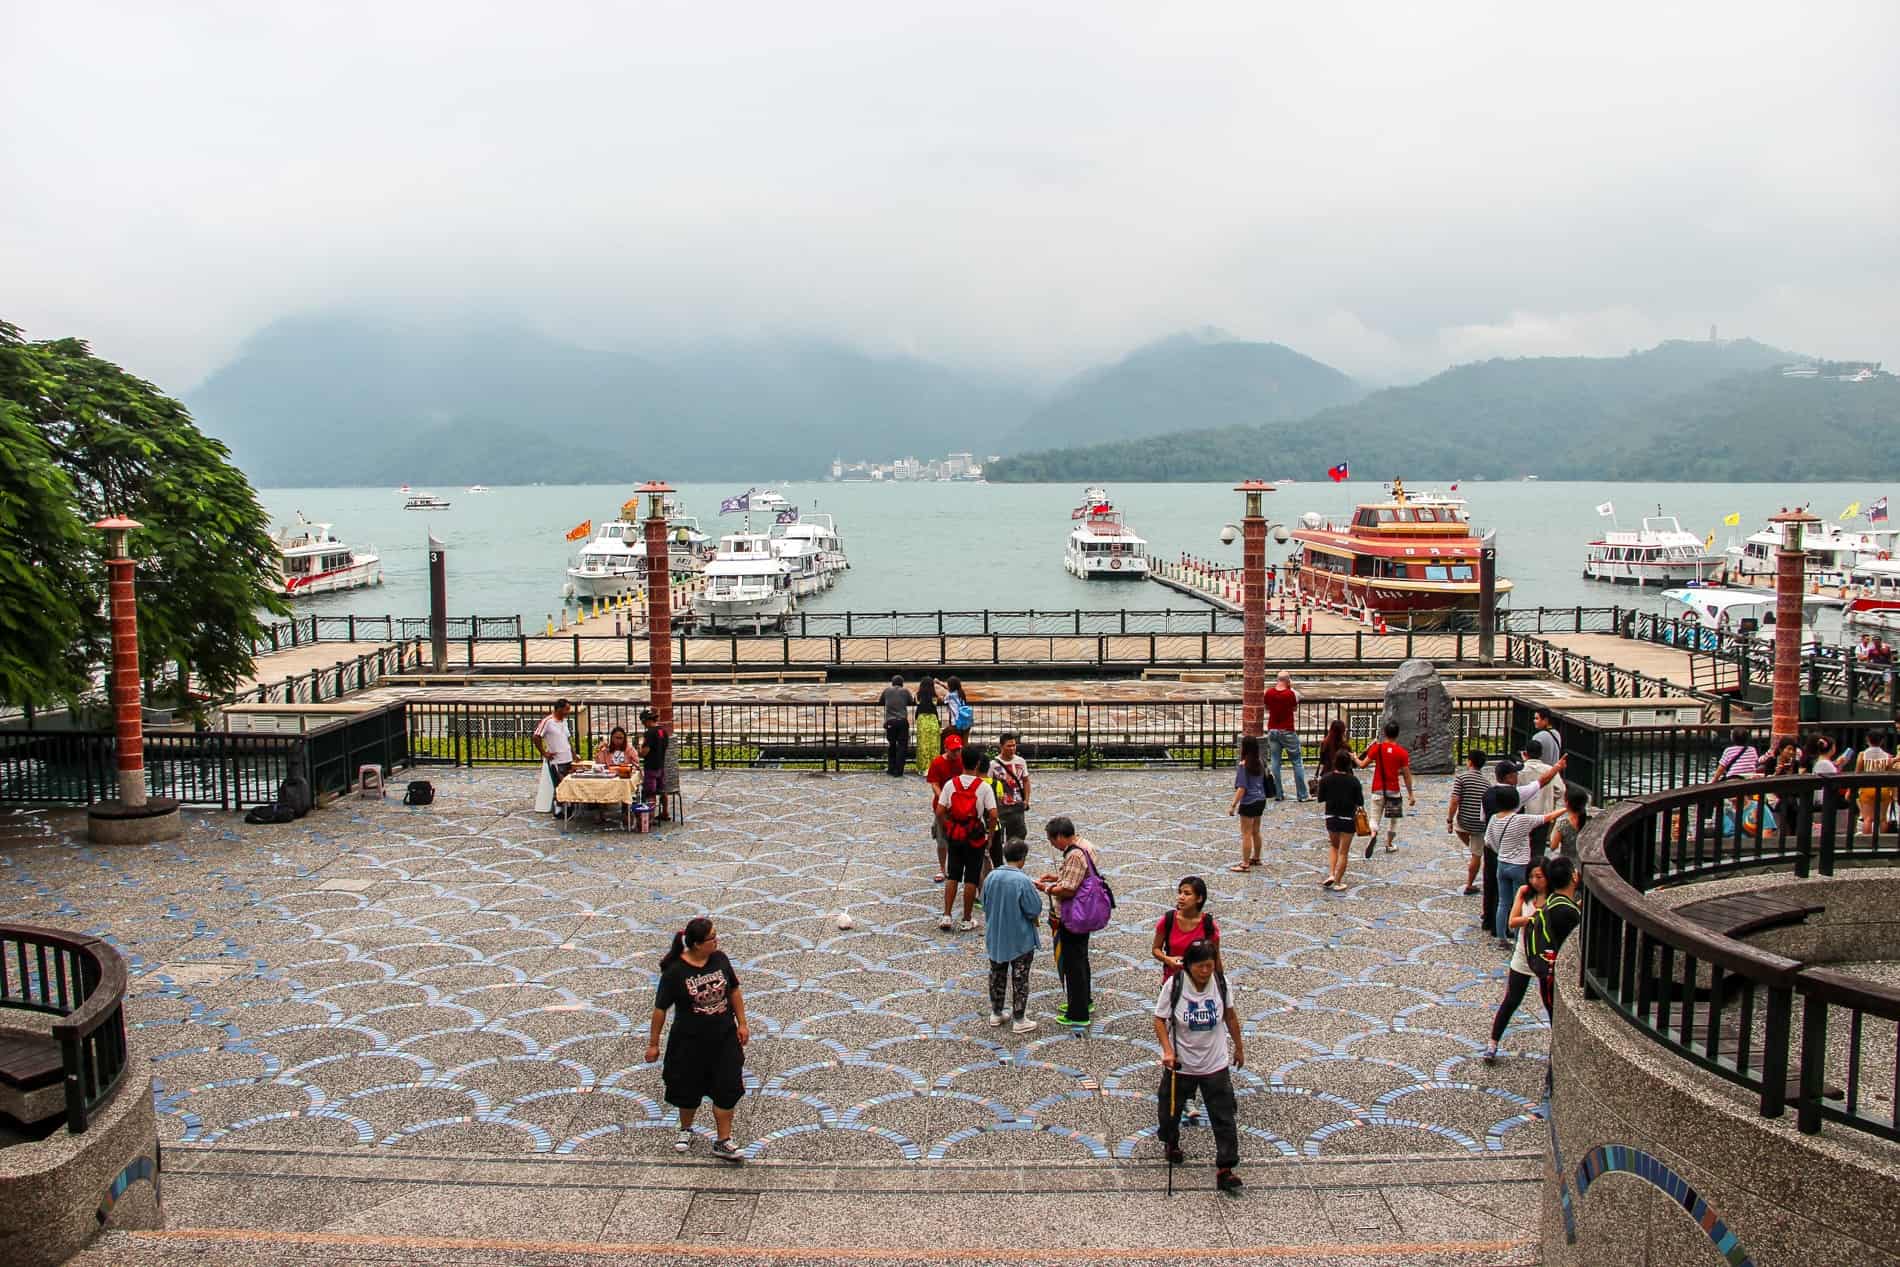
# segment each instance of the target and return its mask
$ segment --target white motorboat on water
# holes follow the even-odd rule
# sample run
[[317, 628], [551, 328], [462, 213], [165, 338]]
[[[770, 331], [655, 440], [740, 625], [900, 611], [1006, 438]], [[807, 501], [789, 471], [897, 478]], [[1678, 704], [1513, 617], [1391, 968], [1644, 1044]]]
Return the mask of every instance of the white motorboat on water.
[[[583, 599], [616, 597], [644, 589], [646, 582], [646, 547], [643, 524], [633, 516], [638, 510], [631, 502], [621, 507], [621, 516], [602, 525], [577, 555], [574, 564], [566, 570], [569, 593]], [[697, 518], [686, 514], [678, 502], [669, 496], [662, 504], [668, 520], [669, 574], [678, 579], [703, 571], [710, 553], [710, 539], [700, 528]]]
[[1149, 574], [1148, 543], [1125, 524], [1122, 514], [1114, 508], [1103, 488], [1091, 485], [1085, 490], [1084, 499], [1072, 512], [1072, 520], [1078, 521], [1069, 536], [1064, 555], [1064, 569], [1083, 580], [1142, 580]]
[[[1900, 529], [1884, 528], [1849, 530], [1835, 522], [1823, 522], [1810, 528], [1804, 535], [1805, 575], [1810, 585], [1836, 589], [1849, 584], [1851, 575], [1858, 566], [1894, 556]], [[1727, 548], [1724, 575], [1729, 584], [1773, 588], [1776, 574], [1776, 553], [1782, 540], [1779, 528], [1770, 527], [1749, 535], [1742, 544]]]
[[771, 536], [774, 552], [786, 563], [792, 575], [794, 593], [801, 597], [830, 588], [849, 566], [832, 515], [816, 514], [773, 526]]
[[[1721, 634], [1772, 642], [1776, 628], [1777, 602], [1775, 595], [1758, 590], [1715, 586], [1668, 588], [1661, 592], [1664, 616], [1677, 622], [1676, 631], [1666, 631], [1664, 641], [1676, 642], [1693, 650], [1714, 650], [1721, 641]], [[1837, 598], [1809, 594], [1803, 598], [1803, 642], [1839, 643], [1844, 633], [1843, 603]]]
[[1681, 528], [1678, 517], [1662, 514], [1659, 506], [1657, 515], [1644, 517], [1636, 531], [1613, 528], [1588, 545], [1582, 576], [1586, 579], [1621, 584], [1666, 586], [1708, 580], [1723, 563], [1723, 556], [1709, 548], [1705, 540]]
[[766, 533], [745, 531], [721, 536], [713, 558], [705, 567], [703, 588], [692, 600], [693, 613], [704, 627], [716, 629], [760, 628], [781, 623], [794, 606], [792, 574], [786, 562], [775, 553], [772, 537]]
[[776, 511], [790, 508], [791, 503], [776, 489], [753, 487], [744, 495], [748, 509], [755, 511]]
[[489, 490], [487, 486], [480, 484], [476, 484], [468, 487], [465, 491], [469, 494], [480, 494], [487, 493]]
[[404, 510], [429, 511], [449, 509], [451, 505], [449, 501], [438, 497], [431, 493], [412, 493], [405, 502]]
[[288, 597], [300, 597], [380, 584], [382, 580], [381, 558], [372, 550], [357, 551], [335, 536], [329, 523], [310, 523], [299, 511], [296, 524], [275, 535], [273, 539], [280, 555], [281, 584], [279, 592]]

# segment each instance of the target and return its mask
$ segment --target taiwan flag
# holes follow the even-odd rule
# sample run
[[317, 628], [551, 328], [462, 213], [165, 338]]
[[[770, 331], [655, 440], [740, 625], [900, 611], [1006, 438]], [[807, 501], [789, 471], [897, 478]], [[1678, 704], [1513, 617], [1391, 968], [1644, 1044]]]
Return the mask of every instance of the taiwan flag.
[[1329, 468], [1327, 472], [1330, 479], [1336, 483], [1346, 482], [1350, 477], [1349, 466], [1348, 462], [1343, 461], [1338, 464]]
[[1883, 496], [1869, 506], [1866, 517], [1870, 523], [1883, 523], [1888, 521], [1888, 498]]

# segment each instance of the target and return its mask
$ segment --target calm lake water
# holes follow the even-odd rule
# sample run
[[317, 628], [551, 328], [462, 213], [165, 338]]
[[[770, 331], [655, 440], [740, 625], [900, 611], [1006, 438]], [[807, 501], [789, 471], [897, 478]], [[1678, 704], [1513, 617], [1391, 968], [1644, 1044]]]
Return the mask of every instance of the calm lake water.
[[[1155, 584], [1082, 583], [1062, 570], [1062, 551], [1082, 489], [1069, 485], [895, 484], [779, 484], [793, 505], [835, 517], [853, 568], [833, 590], [806, 603], [807, 610], [932, 610], [1190, 607], [1194, 601]], [[619, 484], [493, 488], [477, 495], [452, 486], [432, 490], [452, 503], [449, 511], [408, 512], [395, 488], [264, 489], [259, 496], [279, 524], [300, 510], [313, 520], [329, 521], [348, 544], [375, 547], [384, 559], [384, 586], [298, 601], [301, 613], [423, 615], [427, 610], [427, 534], [447, 544], [451, 614], [520, 615], [535, 626], [557, 609], [574, 545], [563, 534], [583, 520], [610, 520], [641, 480]], [[1766, 517], [1787, 504], [1808, 503], [1816, 514], [1832, 519], [1850, 502], [1872, 503], [1885, 489], [1860, 484], [1605, 484], [1574, 482], [1474, 482], [1460, 485], [1475, 525], [1498, 531], [1500, 572], [1515, 583], [1511, 606], [1658, 605], [1653, 593], [1584, 581], [1580, 570], [1586, 543], [1610, 524], [1595, 508], [1608, 500], [1625, 528], [1661, 508], [1697, 534], [1717, 533], [1718, 547], [1762, 527]], [[1239, 564], [1239, 547], [1219, 543], [1221, 524], [1240, 517], [1243, 497], [1226, 484], [1126, 484], [1107, 491], [1160, 558], [1173, 559], [1182, 551]], [[1382, 494], [1377, 482], [1284, 485], [1266, 498], [1272, 518], [1292, 522], [1310, 510], [1335, 515]], [[718, 515], [719, 500], [742, 490], [737, 486], [684, 485], [678, 494], [710, 535], [737, 529], [743, 517]], [[1742, 515], [1739, 529], [1721, 525], [1729, 513]], [[1269, 560], [1284, 559], [1287, 548], [1271, 545]], [[753, 515], [753, 525], [770, 524], [770, 515]]]

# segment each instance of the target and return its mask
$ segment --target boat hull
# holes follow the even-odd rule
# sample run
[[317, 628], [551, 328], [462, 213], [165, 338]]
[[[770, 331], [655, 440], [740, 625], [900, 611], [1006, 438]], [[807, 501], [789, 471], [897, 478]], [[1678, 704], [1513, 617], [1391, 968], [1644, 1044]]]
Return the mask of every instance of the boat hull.
[[1710, 579], [1720, 565], [1719, 560], [1701, 564], [1686, 562], [1643, 562], [1588, 560], [1583, 567], [1583, 579], [1611, 584], [1666, 587]]
[[1126, 580], [1138, 581], [1146, 579], [1148, 572], [1148, 562], [1145, 557], [1127, 556], [1081, 561], [1076, 560], [1073, 556], [1065, 555], [1064, 566], [1069, 573], [1083, 580], [1117, 581]]
[[791, 594], [782, 591], [760, 598], [717, 598], [702, 594], [693, 598], [692, 609], [700, 624], [708, 628], [748, 629], [757, 626], [781, 624], [792, 609]]
[[[1393, 624], [1418, 629], [1450, 628], [1475, 625], [1480, 605], [1479, 587], [1475, 583], [1440, 585], [1414, 582], [1410, 584], [1332, 573], [1315, 569], [1303, 569], [1294, 580], [1301, 599], [1354, 616], [1364, 612]], [[1513, 588], [1509, 580], [1498, 579], [1495, 592], [1502, 598]]]
[[285, 578], [279, 592], [286, 597], [299, 598], [377, 585], [382, 582], [382, 571], [379, 558], [372, 558], [310, 577]]

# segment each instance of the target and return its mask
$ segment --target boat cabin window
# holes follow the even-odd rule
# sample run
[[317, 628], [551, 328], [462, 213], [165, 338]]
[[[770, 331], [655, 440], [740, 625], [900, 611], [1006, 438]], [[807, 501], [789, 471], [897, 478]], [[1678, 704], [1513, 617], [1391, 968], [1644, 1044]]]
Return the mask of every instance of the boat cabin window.
[[1439, 522], [1439, 516], [1437, 510], [1433, 508], [1419, 507], [1414, 512], [1418, 522], [1432, 523]]
[[1377, 511], [1378, 522], [1382, 524], [1394, 522], [1395, 516], [1395, 511], [1389, 508], [1382, 508]]
[[1454, 581], [1469, 581], [1473, 579], [1474, 569], [1470, 564], [1451, 566], [1451, 576]]
[[1450, 579], [1449, 570], [1446, 566], [1438, 565], [1426, 565], [1425, 570], [1425, 579], [1429, 581], [1445, 581]]
[[1353, 521], [1356, 526], [1372, 526], [1377, 522], [1376, 513], [1370, 509], [1361, 509], [1356, 514]]

